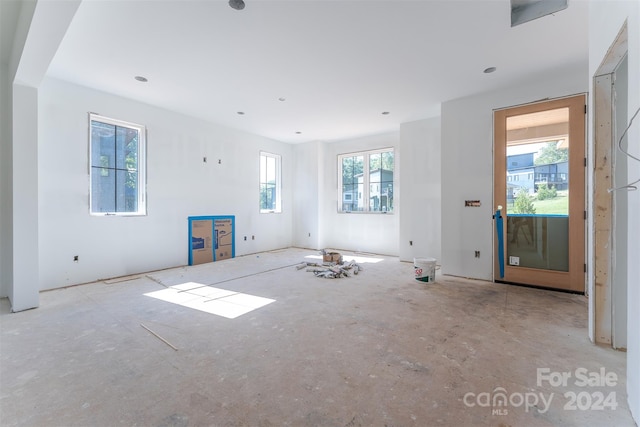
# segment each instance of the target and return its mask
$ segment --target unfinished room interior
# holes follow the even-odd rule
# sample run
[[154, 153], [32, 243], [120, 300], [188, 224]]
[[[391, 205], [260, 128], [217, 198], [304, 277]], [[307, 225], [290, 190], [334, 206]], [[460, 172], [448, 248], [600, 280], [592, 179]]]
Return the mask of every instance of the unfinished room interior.
[[635, 0], [0, 0], [0, 426], [352, 426], [638, 426], [640, 417], [640, 5]]

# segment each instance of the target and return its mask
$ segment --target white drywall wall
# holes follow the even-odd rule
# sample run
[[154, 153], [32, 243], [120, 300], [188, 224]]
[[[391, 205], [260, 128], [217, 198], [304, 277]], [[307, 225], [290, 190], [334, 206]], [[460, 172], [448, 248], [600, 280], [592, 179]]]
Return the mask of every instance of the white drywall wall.
[[400, 173], [398, 174], [399, 194], [402, 204], [399, 215], [399, 256], [401, 261], [413, 261], [413, 257], [433, 257], [439, 263], [441, 258], [441, 151], [440, 117], [427, 119], [402, 124], [400, 128], [400, 148], [397, 158]]
[[[626, 20], [628, 35], [628, 105], [627, 112], [629, 120], [640, 106], [640, 2], [633, 0], [609, 2], [596, 1], [590, 2], [589, 17], [589, 76], [593, 77]], [[640, 265], [637, 261], [640, 256], [640, 191], [627, 192], [628, 215], [627, 261], [627, 276], [628, 280], [627, 295], [628, 318], [627, 323], [627, 390], [629, 406], [636, 422], [640, 423], [640, 311], [637, 306], [640, 299]], [[628, 133], [628, 149], [635, 157], [640, 157], [640, 117], [637, 117]], [[630, 160], [627, 165], [629, 182], [640, 178], [640, 162]], [[592, 133], [589, 137], [589, 153], [593, 148]], [[590, 276], [590, 288], [593, 289], [593, 280]]]
[[292, 184], [294, 197], [293, 201], [293, 245], [297, 247], [316, 249], [320, 249], [319, 218], [318, 212], [321, 194], [319, 186], [322, 181], [320, 174], [320, 164], [322, 144], [319, 141], [293, 145], [293, 170], [294, 176]]
[[5, 297], [9, 295], [10, 287], [12, 280], [12, 274], [11, 276], [13, 258], [12, 253], [12, 199], [11, 194], [12, 154], [11, 143], [12, 139], [11, 134], [11, 98], [7, 64], [0, 63], [0, 297]]
[[[536, 101], [545, 98], [555, 98], [588, 92], [587, 63], [581, 63], [565, 69], [555, 69], [546, 74], [537, 76], [511, 88], [445, 102], [442, 106], [441, 124], [442, 128], [442, 179], [442, 271], [446, 274], [488, 280], [492, 280], [493, 258], [492, 244], [495, 232], [492, 217], [495, 210], [493, 203], [493, 110]], [[465, 200], [480, 200], [482, 207], [464, 207]], [[481, 258], [475, 258], [475, 250], [480, 250]]]
[[39, 251], [38, 228], [38, 126], [38, 89], [31, 87], [16, 84], [12, 86], [13, 99], [12, 110], [12, 164], [21, 166], [12, 168], [12, 196], [13, 254], [12, 275], [14, 285], [19, 282], [20, 286], [12, 286], [8, 295], [11, 301], [12, 311], [20, 311], [37, 307], [39, 303], [39, 278], [38, 263]]
[[[320, 212], [320, 224], [322, 235], [321, 245], [324, 247], [398, 256], [399, 222], [399, 216], [398, 207], [400, 203], [399, 199], [394, 200], [396, 210], [393, 214], [337, 213], [338, 195], [338, 184], [337, 155], [342, 154], [391, 147], [398, 153], [399, 145], [399, 133], [396, 132], [331, 143], [323, 144], [323, 159], [322, 167], [324, 176]], [[400, 173], [400, 165], [396, 162], [394, 174]], [[399, 188], [393, 188], [397, 196]]]
[[[39, 112], [38, 169], [39, 183], [38, 210], [40, 270], [40, 290], [186, 264], [188, 260], [188, 236], [187, 217], [194, 215], [236, 215], [236, 256], [290, 246], [292, 241], [292, 145], [226, 128], [119, 97], [52, 79], [46, 79], [39, 89]], [[88, 112], [95, 112], [108, 117], [147, 125], [147, 183], [148, 215], [143, 217], [104, 217], [90, 216], [88, 210]], [[260, 214], [258, 190], [259, 154], [261, 150], [282, 155], [283, 202], [284, 212], [280, 214]], [[75, 255], [79, 255], [79, 263], [72, 262]]]

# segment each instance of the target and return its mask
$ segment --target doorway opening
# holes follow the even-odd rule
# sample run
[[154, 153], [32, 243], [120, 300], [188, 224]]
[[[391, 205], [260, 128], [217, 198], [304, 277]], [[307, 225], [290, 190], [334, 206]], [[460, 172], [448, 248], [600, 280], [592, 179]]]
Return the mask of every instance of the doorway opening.
[[593, 218], [593, 240], [591, 244], [593, 268], [590, 272], [593, 281], [591, 285], [592, 293], [590, 300], [590, 337], [597, 343], [608, 344], [617, 349], [625, 349], [627, 344], [627, 236], [628, 232], [627, 203], [627, 158], [619, 148], [619, 144], [626, 145], [623, 137], [628, 115], [628, 61], [627, 24], [625, 23], [619, 33], [593, 78], [593, 112], [594, 134], [593, 173], [593, 210], [598, 213]]

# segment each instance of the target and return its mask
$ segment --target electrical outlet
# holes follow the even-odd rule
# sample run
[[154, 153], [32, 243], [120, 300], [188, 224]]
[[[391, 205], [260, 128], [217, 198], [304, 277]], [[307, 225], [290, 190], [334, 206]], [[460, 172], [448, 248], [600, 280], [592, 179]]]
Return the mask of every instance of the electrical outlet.
[[79, 257], [80, 256], [76, 255], [73, 257], [73, 261], [77, 263], [78, 261], [79, 263]]
[[308, 233], [308, 237], [311, 237], [311, 233]]
[[252, 240], [255, 240], [255, 235], [252, 235]]
[[413, 241], [411, 239], [409, 242], [410, 247], [411, 246], [413, 245]]
[[509, 263], [510, 265], [519, 266], [519, 257], [515, 256], [510, 256], [509, 259]]
[[475, 252], [475, 258], [480, 258], [480, 252], [481, 251], [477, 250]]
[[248, 240], [247, 239], [247, 236], [244, 236], [244, 241]]

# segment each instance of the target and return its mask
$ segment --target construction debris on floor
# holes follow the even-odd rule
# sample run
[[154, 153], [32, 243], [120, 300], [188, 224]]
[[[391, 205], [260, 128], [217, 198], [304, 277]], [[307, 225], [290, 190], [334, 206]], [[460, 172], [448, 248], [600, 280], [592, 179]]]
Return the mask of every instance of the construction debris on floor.
[[321, 264], [313, 262], [304, 262], [295, 267], [299, 270], [306, 268], [306, 272], [312, 272], [317, 277], [328, 278], [332, 279], [345, 277], [349, 277], [353, 274], [357, 275], [363, 268], [354, 260], [345, 263], [341, 254], [334, 252], [327, 252], [324, 250], [321, 252], [323, 256], [323, 263]]

